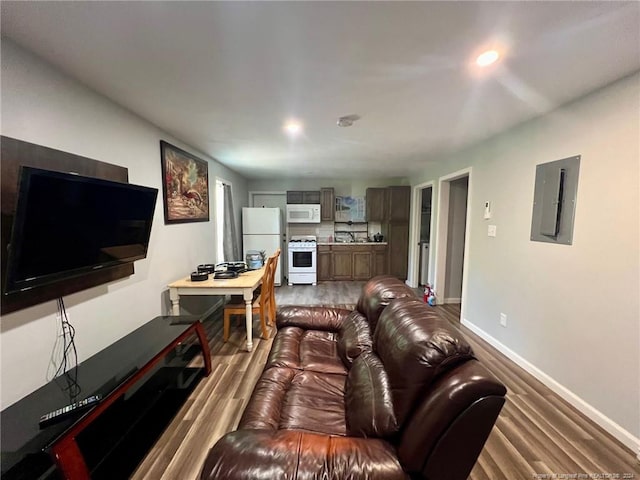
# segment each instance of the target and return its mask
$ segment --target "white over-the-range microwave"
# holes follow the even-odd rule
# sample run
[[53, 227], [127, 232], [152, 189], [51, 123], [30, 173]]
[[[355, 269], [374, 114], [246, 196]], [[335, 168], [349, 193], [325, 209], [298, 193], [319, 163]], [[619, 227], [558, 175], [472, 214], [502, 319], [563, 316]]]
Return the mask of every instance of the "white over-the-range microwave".
[[321, 212], [321, 208], [319, 204], [287, 204], [286, 211], [287, 223], [320, 223], [321, 219], [320, 212]]

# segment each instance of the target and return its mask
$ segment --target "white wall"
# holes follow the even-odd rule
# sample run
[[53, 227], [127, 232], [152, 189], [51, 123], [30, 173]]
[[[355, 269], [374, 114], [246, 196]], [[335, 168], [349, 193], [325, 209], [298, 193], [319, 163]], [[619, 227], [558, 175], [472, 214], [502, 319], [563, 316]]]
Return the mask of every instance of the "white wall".
[[[591, 416], [605, 415], [600, 421], [629, 445], [637, 444], [640, 433], [640, 293], [639, 226], [640, 209], [639, 186], [640, 142], [640, 75], [635, 74], [589, 96], [442, 161], [441, 165], [430, 168], [415, 184], [431, 180], [469, 166], [473, 168], [469, 194], [471, 210], [468, 281], [463, 312], [468, 322], [571, 392], [596, 410]], [[578, 155], [582, 155], [572, 247], [529, 241], [536, 164]], [[492, 201], [492, 220], [483, 220], [483, 202]], [[488, 223], [497, 225], [497, 238], [486, 237]], [[508, 328], [499, 326], [500, 312], [508, 314]]]
[[[128, 167], [130, 182], [160, 189], [152, 230], [148, 258], [135, 262], [135, 274], [131, 277], [71, 295], [65, 299], [70, 320], [75, 327], [79, 361], [85, 359], [154, 317], [170, 311], [166, 284], [188, 274], [198, 263], [214, 262], [214, 204], [210, 203], [211, 221], [207, 222], [165, 226], [162, 206], [160, 153], [159, 140], [163, 139], [192, 152], [201, 158], [205, 157], [149, 123], [76, 82], [6, 39], [2, 39], [1, 131], [3, 135], [102, 161]], [[1, 404], [3, 409], [45, 383], [47, 369], [56, 334], [55, 305], [53, 301], [4, 316], [0, 323], [1, 373]], [[208, 158], [210, 187], [212, 193], [216, 174], [233, 182], [235, 208], [239, 209], [247, 204], [246, 179]], [[192, 313], [202, 313], [206, 308], [206, 302], [185, 302]]]

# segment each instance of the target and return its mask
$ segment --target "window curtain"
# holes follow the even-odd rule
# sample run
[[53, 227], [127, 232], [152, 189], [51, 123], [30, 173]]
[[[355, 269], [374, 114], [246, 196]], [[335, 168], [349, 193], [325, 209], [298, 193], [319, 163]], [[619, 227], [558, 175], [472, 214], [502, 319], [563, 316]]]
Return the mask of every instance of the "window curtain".
[[231, 185], [223, 184], [224, 225], [223, 230], [223, 249], [225, 261], [238, 261], [242, 260], [238, 240], [234, 214], [232, 194], [231, 189]]

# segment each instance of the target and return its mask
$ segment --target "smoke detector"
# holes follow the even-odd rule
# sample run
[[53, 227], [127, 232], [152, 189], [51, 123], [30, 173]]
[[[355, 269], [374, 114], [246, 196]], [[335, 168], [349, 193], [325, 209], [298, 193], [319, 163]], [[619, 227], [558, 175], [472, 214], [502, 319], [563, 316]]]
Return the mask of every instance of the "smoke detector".
[[348, 115], [340, 117], [339, 117], [337, 121], [337, 125], [340, 127], [349, 127], [353, 125], [353, 123], [361, 118], [359, 115], [355, 114], [350, 114], [352, 115]]

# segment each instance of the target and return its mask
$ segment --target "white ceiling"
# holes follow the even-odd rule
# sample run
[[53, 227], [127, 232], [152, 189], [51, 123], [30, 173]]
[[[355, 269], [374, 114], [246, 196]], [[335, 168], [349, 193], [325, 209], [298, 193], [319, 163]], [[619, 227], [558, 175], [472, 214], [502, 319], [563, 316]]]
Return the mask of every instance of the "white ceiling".
[[[409, 176], [429, 161], [543, 113], [640, 69], [640, 2], [64, 2], [1, 2], [2, 33], [82, 82], [249, 178], [318, 176], [339, 178]], [[480, 72], [470, 64], [480, 50], [495, 45], [505, 50], [504, 61], [490, 72]], [[288, 117], [299, 118], [305, 125], [304, 136], [292, 142], [282, 131], [282, 125]], [[350, 128], [336, 127], [337, 117], [355, 113], [363, 117]]]

